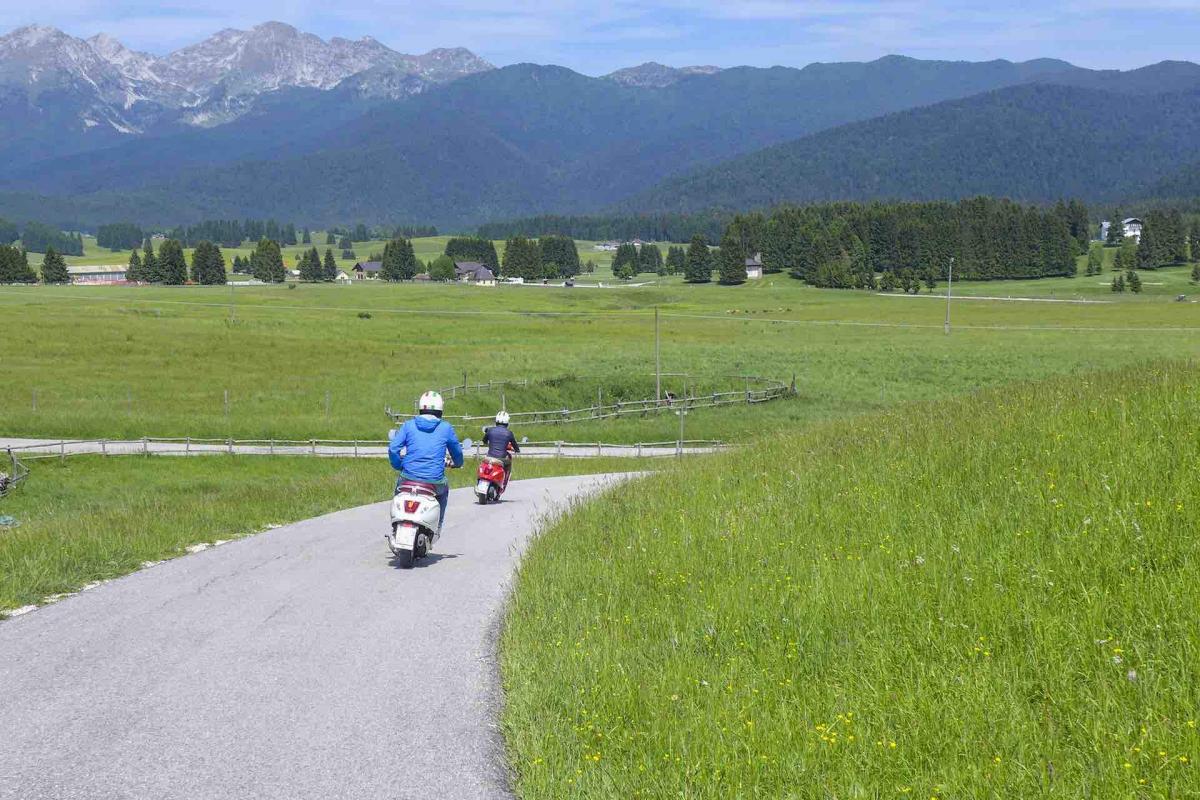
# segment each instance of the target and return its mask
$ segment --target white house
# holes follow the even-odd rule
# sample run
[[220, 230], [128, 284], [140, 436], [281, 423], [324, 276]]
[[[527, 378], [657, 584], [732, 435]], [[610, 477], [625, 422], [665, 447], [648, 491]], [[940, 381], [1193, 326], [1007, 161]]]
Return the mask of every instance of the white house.
[[493, 272], [480, 262], [455, 262], [455, 271], [457, 279], [461, 282], [484, 286], [496, 286], [496, 278]]
[[88, 265], [67, 266], [67, 270], [73, 284], [112, 284], [126, 282], [126, 267], [122, 266]]
[[745, 264], [747, 279], [760, 279], [763, 275], [763, 267], [760, 254], [755, 254], [754, 256], [746, 259]]
[[1132, 238], [1140, 243], [1140, 238], [1143, 227], [1143, 222], [1138, 218], [1127, 218], [1122, 221], [1125, 238]]

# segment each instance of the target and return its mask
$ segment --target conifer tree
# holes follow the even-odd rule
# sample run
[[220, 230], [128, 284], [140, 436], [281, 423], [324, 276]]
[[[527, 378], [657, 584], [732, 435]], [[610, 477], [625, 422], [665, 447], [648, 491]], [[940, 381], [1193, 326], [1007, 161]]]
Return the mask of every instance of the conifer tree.
[[0, 284], [15, 283], [33, 283], [37, 281], [37, 274], [30, 268], [26, 251], [15, 246], [0, 243]]
[[316, 248], [313, 247], [303, 253], [299, 266], [299, 276], [300, 280], [310, 282], [322, 280], [323, 275], [322, 272], [323, 268], [320, 256]]
[[880, 281], [879, 290], [885, 292], [893, 292], [897, 287], [897, 280], [894, 270], [885, 270]]
[[335, 245], [337, 242], [336, 237], [333, 231], [327, 231], [325, 243], [327, 245]]
[[712, 266], [711, 261], [711, 255], [704, 236], [697, 233], [692, 239], [688, 247], [684, 273], [686, 281], [690, 283], [706, 283], [711, 281]]
[[251, 258], [251, 268], [253, 276], [260, 281], [282, 283], [285, 279], [286, 273], [280, 248], [277, 242], [265, 237], [259, 241]]
[[41, 279], [44, 284], [65, 284], [71, 282], [64, 258], [52, 247], [48, 247], [41, 266]]
[[1116, 293], [1120, 293], [1124, 292], [1126, 287], [1123, 273], [1118, 273], [1113, 279], [1110, 287], [1112, 292]]
[[337, 278], [338, 270], [333, 250], [330, 248], [326, 250], [322, 267], [322, 279], [326, 282], [334, 282]]
[[126, 272], [126, 280], [133, 282], [140, 282], [144, 280], [141, 259], [138, 251], [135, 247], [132, 251]]
[[718, 281], [724, 285], [735, 285], [743, 283], [747, 280], [747, 272], [745, 266], [746, 255], [740, 232], [731, 224], [726, 230], [721, 240], [717, 258], [718, 264]]
[[1088, 249], [1088, 253], [1086, 275], [1098, 275], [1102, 273], [1103, 257], [1103, 246], [1097, 243], [1093, 243]]
[[1142, 289], [1142, 282], [1137, 272], [1137, 271], [1132, 270], [1127, 273], [1125, 281], [1128, 288], [1134, 293], [1140, 293]]
[[664, 264], [667, 274], [671, 275], [680, 274], [684, 272], [686, 264], [686, 252], [684, 248], [680, 246], [670, 246]]
[[193, 253], [192, 262], [192, 279], [194, 283], [205, 285], [223, 285], [226, 281], [226, 275], [224, 255], [216, 244], [206, 239], [197, 243]]
[[1198, 262], [1192, 267], [1190, 279], [1192, 283], [1200, 283], [1200, 262]]
[[147, 238], [144, 243], [144, 249], [142, 259], [142, 269], [141, 273], [145, 282], [157, 283], [163, 280], [158, 260], [155, 254], [151, 237]]
[[1138, 269], [1154, 270], [1162, 263], [1157, 243], [1157, 233], [1154, 227], [1147, 223], [1143, 227], [1136, 251], [1136, 265]]
[[167, 285], [182, 285], [187, 283], [188, 277], [188, 269], [181, 242], [176, 239], [165, 239], [160, 246], [158, 257], [161, 282]]
[[302, 233], [302, 244], [312, 244], [312, 239], [310, 230], [306, 226]]
[[1124, 226], [1119, 211], [1114, 211], [1114, 217], [1110, 222], [1107, 234], [1106, 243], [1107, 246], [1120, 246], [1124, 241], [1125, 237]]

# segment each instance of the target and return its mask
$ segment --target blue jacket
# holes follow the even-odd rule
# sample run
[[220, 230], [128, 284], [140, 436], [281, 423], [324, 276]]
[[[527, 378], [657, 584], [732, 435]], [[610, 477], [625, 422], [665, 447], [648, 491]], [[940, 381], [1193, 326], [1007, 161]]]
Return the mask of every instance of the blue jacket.
[[[461, 467], [465, 459], [455, 431], [449, 422], [430, 415], [421, 415], [407, 421], [392, 439], [388, 449], [391, 466], [411, 479], [437, 483], [445, 482], [445, 455], [448, 450], [455, 467]], [[405, 454], [401, 456], [401, 449], [405, 449]]]

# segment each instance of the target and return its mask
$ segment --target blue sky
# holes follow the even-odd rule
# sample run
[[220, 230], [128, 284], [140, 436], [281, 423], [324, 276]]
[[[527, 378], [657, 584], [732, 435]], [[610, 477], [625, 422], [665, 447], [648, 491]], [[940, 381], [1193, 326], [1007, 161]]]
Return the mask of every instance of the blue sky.
[[800, 66], [816, 61], [868, 60], [894, 52], [916, 57], [973, 60], [1055, 57], [1093, 68], [1128, 68], [1167, 59], [1200, 60], [1200, 0], [1101, 0], [1066, 2], [951, 0], [874, 0], [797, 2], [793, 0], [658, 0], [594, 2], [543, 0], [504, 4], [482, 0], [443, 2], [400, 0], [206, 0], [0, 0], [0, 30], [38, 21], [84, 37], [104, 30], [136, 48], [162, 54], [226, 27], [248, 27], [265, 20], [281, 20], [326, 38], [370, 35], [403, 52], [423, 52], [434, 47], [465, 46], [499, 65], [525, 61], [561, 64], [591, 75], [650, 60], [678, 66], [687, 64]]

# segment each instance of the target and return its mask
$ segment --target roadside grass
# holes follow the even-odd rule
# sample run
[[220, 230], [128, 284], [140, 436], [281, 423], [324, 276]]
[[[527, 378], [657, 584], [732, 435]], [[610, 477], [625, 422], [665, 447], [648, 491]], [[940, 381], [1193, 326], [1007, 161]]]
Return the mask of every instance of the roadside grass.
[[[684, 422], [687, 438], [739, 440], [767, 430], [964, 393], [1010, 381], [1136, 364], [1150, 359], [1200, 357], [1195, 305], [1148, 294], [1095, 305], [962, 301], [953, 306], [954, 333], [943, 336], [944, 302], [890, 298], [859, 292], [812, 289], [786, 277], [773, 276], [742, 288], [675, 284], [621, 289], [383, 285], [212, 288], [0, 287], [0, 333], [5, 339], [5, 380], [0, 389], [0, 436], [132, 438], [156, 436], [379, 439], [389, 427], [384, 407], [405, 408], [426, 388], [504, 379], [558, 382], [557, 388], [504, 392], [509, 409], [526, 410], [537, 404], [578, 407], [598, 387], [608, 395], [634, 381], [648, 388], [654, 368], [654, 307], [661, 308], [661, 362], [666, 373], [689, 372], [703, 380], [746, 373], [788, 382], [796, 374], [799, 397], [786, 402], [691, 413]], [[539, 441], [659, 442], [678, 436], [678, 417], [653, 415], [612, 422], [520, 427], [517, 433]], [[493, 412], [501, 397], [495, 394], [451, 399], [448, 414]], [[667, 376], [663, 389], [683, 394], [682, 379]], [[995, 294], [1001, 283], [961, 286]]]
[[520, 568], [500, 645], [506, 700], [503, 723], [520, 798], [845, 798], [1192, 797], [1200, 795], [1200, 538], [1200, 399], [1198, 366], [1169, 364], [1009, 387], [825, 425], [768, 440], [729, 456], [689, 462], [620, 488], [552, 523], [530, 546]]
[[[80, 456], [63, 460], [30, 461], [31, 475], [24, 485], [0, 503], [0, 513], [16, 517], [20, 526], [0, 529], [0, 613], [75, 590], [91, 582], [114, 578], [136, 570], [144, 563], [182, 555], [188, 546], [242, 537], [266, 528], [389, 498], [395, 475], [385, 460], [245, 456], [159, 457], [124, 456], [120, 457]], [[651, 470], [661, 462], [618, 458], [526, 459], [516, 464], [516, 480], [560, 475]], [[453, 487], [469, 486], [474, 482], [476, 461], [468, 460], [463, 469], [450, 472]], [[363, 536], [381, 535], [387, 524], [382, 519], [379, 531], [360, 531]]]

